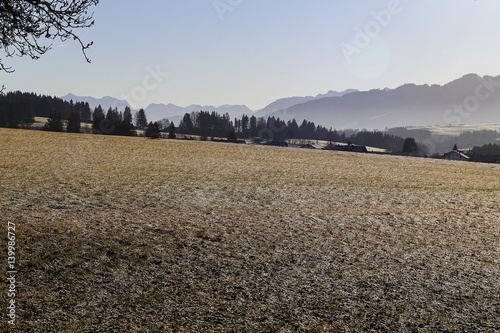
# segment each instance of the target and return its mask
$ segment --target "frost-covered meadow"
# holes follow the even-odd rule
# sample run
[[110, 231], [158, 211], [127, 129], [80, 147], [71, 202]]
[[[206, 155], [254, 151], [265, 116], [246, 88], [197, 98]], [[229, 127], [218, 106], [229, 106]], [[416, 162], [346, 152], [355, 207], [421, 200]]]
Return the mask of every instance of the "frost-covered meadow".
[[[0, 129], [0, 214], [5, 234], [8, 220], [16, 224], [18, 270], [17, 332], [328, 332], [433, 331], [494, 332], [500, 330], [500, 165], [437, 161], [426, 159], [203, 142], [162, 140]], [[6, 251], [1, 251], [0, 259], [6, 264]], [[0, 325], [1, 330], [8, 328], [5, 319]], [[8, 294], [1, 292], [2, 305]], [[4, 270], [0, 278], [6, 286]]]

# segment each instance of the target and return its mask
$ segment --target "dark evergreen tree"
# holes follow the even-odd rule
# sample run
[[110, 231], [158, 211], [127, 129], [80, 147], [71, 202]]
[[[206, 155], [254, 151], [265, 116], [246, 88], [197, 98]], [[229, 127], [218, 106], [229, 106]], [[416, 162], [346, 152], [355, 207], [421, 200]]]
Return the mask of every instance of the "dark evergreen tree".
[[81, 119], [82, 122], [87, 123], [91, 122], [91, 110], [88, 102], [84, 103], [81, 103], [81, 107], [80, 111]]
[[228, 136], [227, 140], [230, 142], [236, 142], [237, 140], [237, 139], [236, 135], [234, 131], [231, 131], [231, 132]]
[[100, 104], [99, 106], [94, 109], [92, 120], [92, 132], [95, 134], [109, 134], [109, 129], [106, 125], [104, 112]]
[[[266, 131], [267, 121], [262, 117], [258, 117], [256, 121], [256, 136], [263, 136], [261, 135], [267, 136], [269, 135], [269, 131]], [[264, 138], [267, 139], [269, 138]]]
[[176, 139], [176, 131], [175, 126], [173, 122], [171, 122], [170, 125], [168, 137], [170, 139]]
[[72, 110], [74, 111], [71, 111], [66, 130], [67, 132], [76, 133], [80, 133], [81, 131], [81, 119], [80, 112], [76, 110]]
[[17, 128], [19, 127], [19, 123], [16, 112], [15, 112], [13, 108], [12, 103], [6, 96], [0, 96], [0, 127], [4, 127]]
[[495, 144], [489, 143], [491, 144], [486, 144], [480, 147], [476, 146], [471, 150], [472, 155], [473, 154], [484, 155], [500, 155], [500, 146], [499, 144]]
[[217, 119], [219, 124], [217, 128], [216, 135], [216, 136], [220, 137], [224, 137], [228, 133], [235, 131], [230, 115], [227, 113], [220, 117], [216, 114], [215, 114], [214, 118]]
[[131, 110], [127, 105], [123, 113], [122, 120], [119, 124], [118, 126], [118, 130], [117, 134], [119, 135], [126, 136], [135, 136], [136, 134], [135, 127], [134, 129], [133, 122], [133, 118]]
[[98, 105], [94, 110], [92, 117], [93, 119], [100, 118], [104, 118], [104, 113], [103, 109], [101, 105]]
[[157, 122], [153, 123], [154, 122], [150, 122], [147, 127], [146, 129], [145, 136], [150, 138], [153, 139], [157, 139], [161, 137], [161, 133], [159, 125]]
[[304, 139], [316, 139], [316, 127], [314, 123], [306, 120], [303, 120], [303, 121], [299, 129], [300, 131], [300, 137]]
[[141, 108], [136, 114], [135, 117], [136, 118], [135, 121], [136, 128], [141, 129], [143, 129], [147, 127], [148, 125], [146, 114], [144, 109]]
[[416, 151], [418, 151], [418, 147], [416, 143], [414, 138], [413, 138], [410, 137], [405, 139], [403, 144], [403, 148], [402, 152], [405, 153], [412, 153]]
[[3, 105], [2, 97], [0, 94], [0, 127], [7, 127], [8, 123], [7, 122], [7, 116], [8, 110], [5, 105]]
[[119, 112], [117, 108], [113, 109], [110, 107], [107, 112], [106, 114], [106, 118], [114, 124], [120, 123], [122, 121], [123, 115]]
[[254, 137], [255, 137], [258, 135], [257, 126], [257, 119], [255, 116], [251, 116], [253, 117], [250, 117], [250, 123], [249, 136]]
[[299, 137], [300, 133], [299, 127], [295, 119], [293, 119], [287, 123], [286, 133], [288, 138], [290, 138], [294, 139]]
[[212, 128], [212, 122], [210, 119], [210, 113], [205, 111], [200, 111], [202, 112], [197, 113], [196, 120], [195, 124], [194, 124], [197, 130], [197, 134], [201, 136], [207, 137], [214, 134], [211, 132]]
[[18, 128], [19, 126], [19, 120], [16, 112], [12, 108], [8, 110], [7, 115], [7, 126], [11, 128]]
[[63, 131], [63, 120], [60, 111], [56, 111], [51, 114], [43, 128], [48, 131], [61, 132]]
[[250, 120], [248, 116], [247, 115], [243, 115], [241, 119], [241, 131], [242, 135], [244, 138], [248, 137], [249, 131], [249, 126]]
[[233, 126], [236, 133], [240, 133], [240, 134], [242, 133], [242, 129], [241, 120], [240, 120], [237, 118], [235, 118], [233, 124], [235, 125]]
[[133, 123], [133, 117], [131, 108], [128, 106], [126, 106], [124, 111], [123, 114], [123, 121], [130, 122], [128, 123]]
[[186, 113], [183, 118], [179, 124], [179, 132], [185, 134], [192, 134], [194, 128], [193, 123], [191, 117], [189, 113]]

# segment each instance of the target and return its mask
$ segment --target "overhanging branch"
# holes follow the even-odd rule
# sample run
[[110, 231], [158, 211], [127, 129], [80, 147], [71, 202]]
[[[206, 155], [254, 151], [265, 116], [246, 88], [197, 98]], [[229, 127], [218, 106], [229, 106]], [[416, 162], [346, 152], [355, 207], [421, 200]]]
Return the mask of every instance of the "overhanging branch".
[[[74, 31], [76, 29], [89, 28], [94, 24], [93, 13], [88, 14], [90, 8], [98, 4], [100, 0], [79, 0], [75, 1], [59, 0], [52, 1], [30, 0], [0, 0], [0, 46], [4, 51], [7, 57], [18, 56], [28, 56], [33, 59], [37, 59], [51, 49], [51, 45], [40, 43], [44, 40], [50, 40], [59, 39], [64, 42], [70, 39], [75, 40], [79, 43], [86, 61], [91, 62], [85, 51], [94, 43], [84, 43]], [[0, 71], [11, 72], [11, 68], [5, 66], [0, 58]]]

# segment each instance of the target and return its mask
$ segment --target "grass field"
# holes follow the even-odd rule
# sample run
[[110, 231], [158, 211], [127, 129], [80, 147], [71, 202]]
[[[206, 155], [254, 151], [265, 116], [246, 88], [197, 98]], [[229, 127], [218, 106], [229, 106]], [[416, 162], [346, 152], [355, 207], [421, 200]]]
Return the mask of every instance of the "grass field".
[[[7, 222], [15, 223], [17, 244], [16, 332], [438, 332], [499, 332], [500, 324], [500, 166], [411, 158], [187, 141], [175, 141], [0, 129], [0, 213], [3, 233], [7, 235]], [[0, 296], [3, 311], [8, 300], [5, 269], [0, 274], [3, 289]], [[7, 265], [7, 237], [2, 237], [1, 263]], [[5, 332], [10, 327], [4, 314], [0, 331]]]

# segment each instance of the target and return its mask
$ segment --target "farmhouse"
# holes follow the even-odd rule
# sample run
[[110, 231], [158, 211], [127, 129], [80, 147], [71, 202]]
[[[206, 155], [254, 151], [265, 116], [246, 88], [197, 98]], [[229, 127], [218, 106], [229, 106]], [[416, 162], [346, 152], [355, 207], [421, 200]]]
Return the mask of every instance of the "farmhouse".
[[446, 153], [441, 157], [442, 159], [453, 160], [470, 161], [470, 157], [463, 153], [457, 150], [453, 150], [447, 153]]

